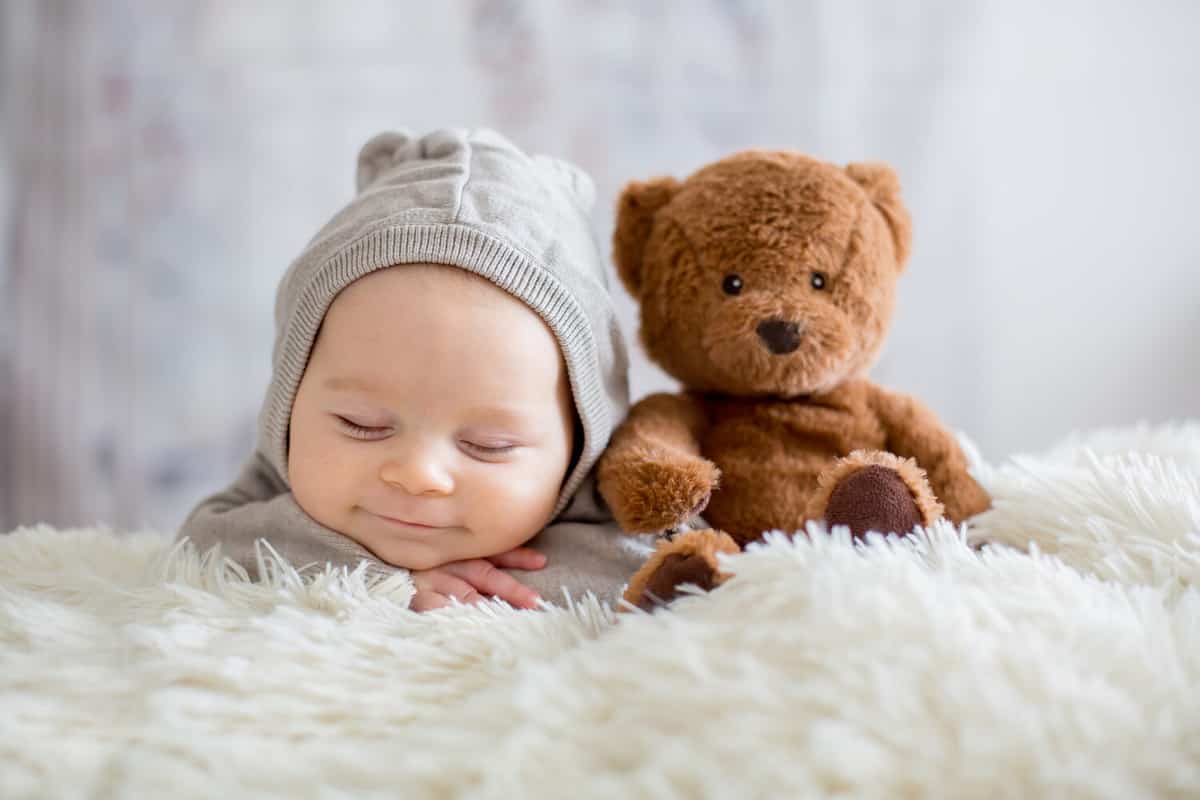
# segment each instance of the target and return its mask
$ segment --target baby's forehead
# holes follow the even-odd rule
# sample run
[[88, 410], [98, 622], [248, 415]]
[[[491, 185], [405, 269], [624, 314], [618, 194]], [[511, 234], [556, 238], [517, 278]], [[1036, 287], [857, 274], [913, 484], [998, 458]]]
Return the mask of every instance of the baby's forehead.
[[385, 268], [358, 279], [337, 296], [326, 313], [316, 347], [326, 353], [323, 371], [332, 373], [398, 370], [411, 376], [415, 371], [457, 374], [476, 386], [481, 382], [505, 386], [524, 375], [554, 373], [564, 358], [556, 335], [537, 311], [492, 282], [458, 267], [429, 264], [411, 264]]
[[[321, 388], [329, 392], [368, 397], [385, 398], [396, 389], [385, 375], [365, 375], [347, 371], [341, 372], [329, 372], [321, 376]], [[498, 417], [513, 417], [515, 405], [508, 405], [504, 401], [510, 398], [514, 400], [520, 399], [516, 391], [504, 391], [502, 385], [499, 391], [489, 396], [486, 401], [469, 395], [462, 395], [456, 398], [458, 404], [469, 410]], [[419, 381], [407, 381], [404, 386], [412, 393], [421, 394], [423, 389], [433, 391], [433, 386]]]
[[470, 306], [482, 308], [506, 308], [517, 314], [529, 314], [540, 318], [536, 311], [512, 294], [486, 278], [467, 269], [455, 266], [426, 262], [398, 264], [375, 270], [353, 281], [334, 298], [326, 315], [337, 305], [360, 300], [367, 295], [386, 295], [389, 302], [403, 304], [408, 301], [450, 306]]

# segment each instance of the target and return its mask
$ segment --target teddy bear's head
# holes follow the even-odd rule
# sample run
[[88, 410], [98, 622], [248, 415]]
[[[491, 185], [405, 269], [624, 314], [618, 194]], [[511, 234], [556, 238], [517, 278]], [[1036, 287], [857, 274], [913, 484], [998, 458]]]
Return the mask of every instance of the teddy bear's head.
[[619, 200], [613, 251], [620, 278], [641, 306], [640, 338], [651, 358], [690, 389], [740, 395], [797, 396], [824, 391], [866, 371], [880, 350], [893, 309], [896, 283], [910, 248], [911, 223], [893, 170], [881, 163], [856, 163], [843, 168], [794, 152], [747, 150], [704, 167], [682, 182], [667, 177], [629, 184]]

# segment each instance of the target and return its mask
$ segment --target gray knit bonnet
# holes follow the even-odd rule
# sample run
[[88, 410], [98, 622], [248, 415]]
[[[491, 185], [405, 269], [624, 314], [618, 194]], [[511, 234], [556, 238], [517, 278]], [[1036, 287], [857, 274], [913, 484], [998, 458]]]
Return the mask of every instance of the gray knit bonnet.
[[376, 270], [403, 263], [430, 262], [458, 266], [493, 282], [534, 309], [554, 332], [563, 353], [583, 441], [554, 509], [556, 517], [567, 505], [599, 457], [628, 407], [627, 356], [609, 292], [605, 267], [589, 223], [595, 193], [591, 179], [578, 168], [562, 160], [524, 153], [494, 130], [437, 130], [419, 138], [404, 132], [384, 132], [367, 141], [358, 156], [355, 198], [319, 231], [283, 276], [276, 297], [272, 379], [259, 417], [257, 448], [286, 484], [289, 419], [294, 399], [323, 317], [336, 295], [353, 281]]

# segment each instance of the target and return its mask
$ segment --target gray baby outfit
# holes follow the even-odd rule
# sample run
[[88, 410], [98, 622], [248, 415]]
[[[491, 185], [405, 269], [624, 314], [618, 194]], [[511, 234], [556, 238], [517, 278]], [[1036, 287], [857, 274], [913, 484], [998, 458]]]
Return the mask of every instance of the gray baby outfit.
[[358, 156], [356, 197], [317, 233], [283, 276], [276, 298], [273, 374], [259, 418], [256, 450], [231, 487], [200, 502], [184, 522], [177, 536], [189, 538], [202, 552], [219, 544], [222, 553], [257, 574], [256, 541], [263, 538], [295, 567], [366, 564], [369, 571], [389, 574], [396, 571], [353, 540], [314, 521], [298, 506], [287, 482], [288, 429], [292, 405], [321, 322], [337, 294], [355, 280], [375, 270], [406, 263], [429, 262], [458, 266], [489, 280], [535, 309], [554, 333], [564, 356], [582, 440], [558, 498], [554, 522], [529, 543], [547, 554], [547, 567], [536, 571], [507, 570], [551, 601], [561, 602], [564, 585], [574, 597], [588, 590], [611, 602], [644, 558], [645, 550], [621, 534], [594, 490], [593, 467], [628, 408], [627, 357], [610, 298], [605, 268], [589, 225], [595, 190], [588, 175], [567, 162], [540, 155], [528, 156], [495, 131], [452, 129], [417, 137], [401, 132], [382, 133], [366, 143]]

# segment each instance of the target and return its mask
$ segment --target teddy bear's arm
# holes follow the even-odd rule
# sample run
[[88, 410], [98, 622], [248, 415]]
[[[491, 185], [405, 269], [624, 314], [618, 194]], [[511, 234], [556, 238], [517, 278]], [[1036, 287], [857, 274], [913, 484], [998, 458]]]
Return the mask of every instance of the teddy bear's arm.
[[876, 387], [872, 403], [887, 434], [886, 450], [900, 456], [914, 458], [927, 474], [931, 488], [945, 507], [946, 516], [954, 522], [959, 523], [989, 508], [991, 503], [988, 495], [969, 474], [967, 460], [957, 442], [932, 411], [915, 398]]
[[703, 509], [717, 484], [720, 470], [700, 454], [700, 440], [709, 424], [702, 406], [690, 395], [659, 393], [645, 397], [634, 406], [626, 419], [614, 434], [597, 467], [598, 488], [622, 528], [631, 532], [661, 532], [684, 523]]
[[655, 393], [645, 397], [635, 404], [625, 420], [613, 437], [613, 446], [619, 446], [622, 441], [655, 445], [684, 452], [693, 455], [699, 455], [701, 439], [709, 425], [705, 412], [700, 403], [689, 394]]

